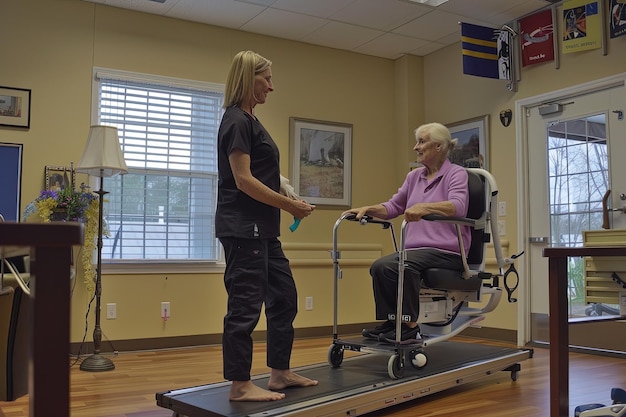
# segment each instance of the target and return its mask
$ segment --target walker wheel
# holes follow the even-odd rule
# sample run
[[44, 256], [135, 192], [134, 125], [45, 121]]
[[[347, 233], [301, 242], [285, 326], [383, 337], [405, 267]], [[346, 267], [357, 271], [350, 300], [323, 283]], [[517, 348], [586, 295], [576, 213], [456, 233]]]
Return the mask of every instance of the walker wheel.
[[415, 368], [421, 368], [425, 366], [427, 362], [427, 357], [423, 352], [421, 349], [419, 350], [411, 350], [409, 353], [409, 358], [412, 364]]
[[395, 355], [391, 355], [388, 361], [388, 373], [391, 379], [398, 379], [403, 377], [404, 373], [404, 364], [401, 356], [397, 354], [393, 354]]
[[329, 348], [328, 353], [328, 361], [330, 365], [334, 368], [338, 367], [343, 363], [344, 350], [342, 346], [336, 344], [332, 344]]

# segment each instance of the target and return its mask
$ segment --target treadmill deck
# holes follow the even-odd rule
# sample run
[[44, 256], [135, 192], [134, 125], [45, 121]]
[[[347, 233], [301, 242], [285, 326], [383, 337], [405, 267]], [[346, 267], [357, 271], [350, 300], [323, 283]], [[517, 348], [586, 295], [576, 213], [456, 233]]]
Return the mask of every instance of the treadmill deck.
[[[402, 379], [390, 379], [387, 368], [389, 355], [379, 354], [366, 354], [344, 360], [340, 367], [334, 368], [327, 363], [300, 367], [293, 370], [320, 383], [315, 387], [285, 388], [286, 398], [280, 401], [264, 402], [232, 402], [228, 400], [230, 381], [156, 393], [157, 406], [173, 410], [173, 416], [202, 417], [229, 417], [242, 416], [259, 417], [282, 416], [357, 416], [431, 394], [485, 377], [499, 371], [510, 371], [513, 380], [517, 379], [520, 362], [532, 357], [532, 350], [488, 346], [479, 344], [445, 341], [427, 348], [428, 362], [423, 368], [418, 369], [407, 363]], [[257, 386], [266, 387], [270, 375], [266, 374], [251, 378]]]

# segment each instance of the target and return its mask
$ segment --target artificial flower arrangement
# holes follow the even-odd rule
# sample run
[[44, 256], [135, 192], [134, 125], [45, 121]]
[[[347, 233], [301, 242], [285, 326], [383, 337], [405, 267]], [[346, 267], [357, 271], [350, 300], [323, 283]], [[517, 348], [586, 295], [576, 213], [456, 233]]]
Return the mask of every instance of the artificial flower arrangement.
[[[85, 225], [84, 230], [85, 234], [81, 260], [84, 272], [84, 280], [88, 293], [93, 293], [96, 273], [92, 263], [93, 252], [95, 248], [98, 233], [99, 203], [98, 195], [90, 191], [90, 187], [82, 183], [78, 192], [71, 187], [67, 187], [59, 191], [43, 190], [37, 198], [26, 206], [22, 219], [26, 219], [35, 212], [42, 222], [61, 221], [71, 221], [80, 222]], [[103, 234], [108, 236], [108, 232], [104, 229]]]

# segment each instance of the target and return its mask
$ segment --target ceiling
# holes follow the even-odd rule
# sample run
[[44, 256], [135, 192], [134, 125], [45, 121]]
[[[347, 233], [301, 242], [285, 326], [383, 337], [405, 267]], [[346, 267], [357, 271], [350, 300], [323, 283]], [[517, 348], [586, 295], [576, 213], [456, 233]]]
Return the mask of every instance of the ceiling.
[[414, 3], [408, 0], [84, 0], [90, 2], [244, 31], [390, 59], [396, 59], [404, 55], [425, 56], [437, 50], [460, 41], [460, 21], [493, 27], [499, 27], [548, 6], [555, 1], [536, 0], [451, 0], [437, 7]]

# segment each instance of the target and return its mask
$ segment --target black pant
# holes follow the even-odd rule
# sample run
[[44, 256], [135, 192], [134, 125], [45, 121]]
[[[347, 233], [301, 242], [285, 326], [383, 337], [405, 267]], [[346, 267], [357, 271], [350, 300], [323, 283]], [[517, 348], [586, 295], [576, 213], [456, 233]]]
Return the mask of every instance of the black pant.
[[223, 350], [223, 369], [225, 379], [233, 381], [249, 381], [252, 362], [253, 343], [251, 335], [259, 320], [262, 306], [264, 303], [267, 327], [267, 364], [270, 368], [282, 370], [289, 369], [294, 335], [293, 322], [297, 312], [297, 296], [295, 284], [288, 261], [283, 252], [280, 241], [276, 238], [268, 239], [252, 239], [220, 238], [225, 251], [226, 265], [224, 280], [228, 296], [228, 311], [224, 319], [224, 330], [222, 342]]
[[[410, 321], [417, 321], [419, 314], [419, 293], [421, 285], [421, 271], [430, 268], [445, 268], [463, 270], [462, 257], [458, 255], [433, 249], [415, 249], [406, 251], [406, 260], [404, 272], [404, 281], [402, 314], [410, 316]], [[398, 253], [393, 253], [376, 260], [369, 269], [373, 280], [373, 289], [376, 307], [376, 320], [386, 320], [395, 315], [397, 310], [397, 291], [399, 268]]]

